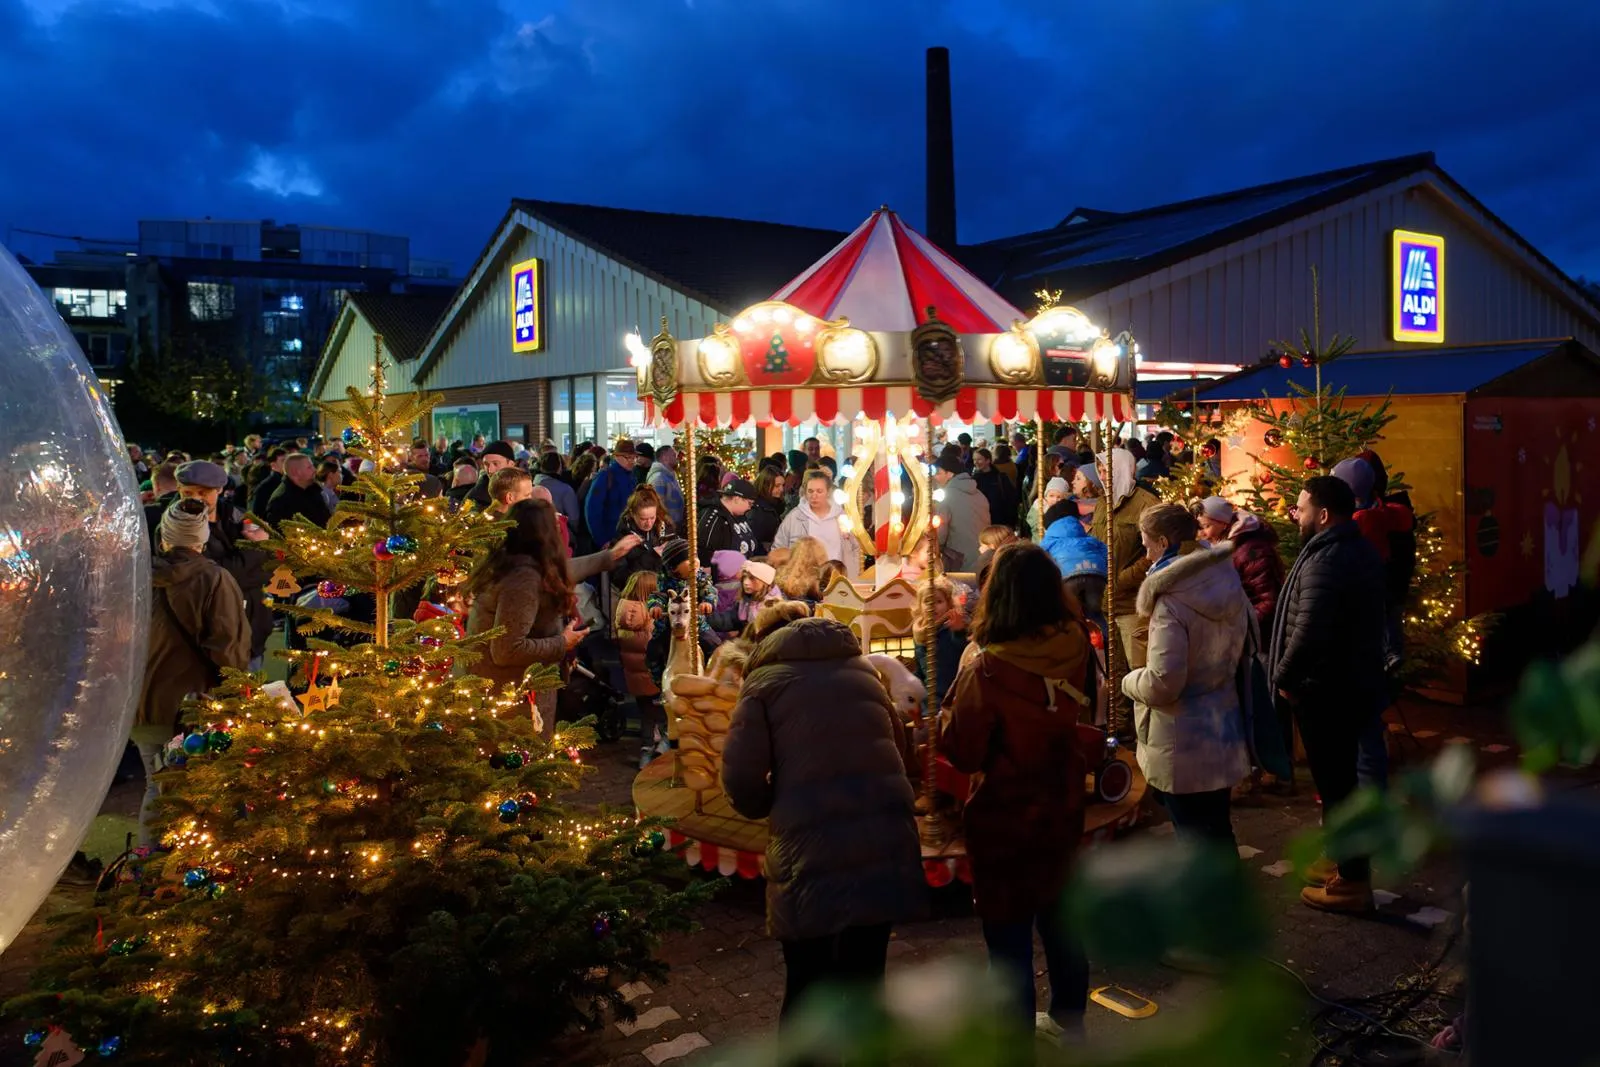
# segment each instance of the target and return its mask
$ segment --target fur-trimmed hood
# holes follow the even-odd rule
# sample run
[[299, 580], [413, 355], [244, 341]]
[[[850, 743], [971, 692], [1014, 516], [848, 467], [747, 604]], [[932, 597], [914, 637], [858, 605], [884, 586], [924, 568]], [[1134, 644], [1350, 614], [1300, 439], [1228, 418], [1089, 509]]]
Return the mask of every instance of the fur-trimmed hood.
[[1209, 547], [1198, 547], [1145, 576], [1138, 592], [1136, 607], [1138, 615], [1148, 618], [1153, 614], [1156, 599], [1164, 595], [1175, 595], [1200, 615], [1209, 619], [1226, 619], [1236, 607], [1242, 590], [1232, 564], [1233, 543], [1225, 541]]

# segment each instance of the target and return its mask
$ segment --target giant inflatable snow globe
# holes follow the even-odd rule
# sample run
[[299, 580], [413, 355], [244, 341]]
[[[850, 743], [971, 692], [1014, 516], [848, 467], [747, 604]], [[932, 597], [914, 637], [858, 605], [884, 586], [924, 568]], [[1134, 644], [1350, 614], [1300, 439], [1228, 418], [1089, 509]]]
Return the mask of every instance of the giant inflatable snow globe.
[[149, 612], [149, 550], [133, 472], [103, 390], [53, 306], [7, 251], [0, 246], [0, 952], [4, 951], [41, 902], [80, 846], [124, 750], [143, 675]]

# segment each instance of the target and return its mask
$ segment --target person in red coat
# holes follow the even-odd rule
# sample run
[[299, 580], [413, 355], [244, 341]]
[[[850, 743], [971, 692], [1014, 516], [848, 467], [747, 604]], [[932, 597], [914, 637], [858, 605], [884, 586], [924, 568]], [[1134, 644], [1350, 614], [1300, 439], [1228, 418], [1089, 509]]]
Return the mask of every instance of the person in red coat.
[[[1077, 938], [1066, 924], [1063, 894], [1084, 828], [1086, 758], [1078, 739], [1077, 722], [1086, 705], [1091, 643], [1086, 625], [1048, 552], [1033, 543], [1014, 543], [997, 549], [969, 634], [977, 653], [967, 657], [944, 701], [939, 748], [958, 771], [981, 776], [964, 809], [965, 842], [971, 866], [975, 910], [980, 918], [992, 968], [1007, 977], [1017, 1030], [1081, 1033], [1088, 992], [1088, 964]], [[1050, 982], [1049, 1011], [1036, 1018], [1032, 933], [1036, 925], [1045, 946]]]
[[[1279, 538], [1272, 526], [1258, 516], [1235, 508], [1223, 498], [1211, 495], [1194, 507], [1202, 537], [1215, 546], [1228, 541], [1233, 545], [1231, 560], [1255, 612], [1262, 648], [1270, 638], [1279, 598], [1286, 576], [1286, 569], [1278, 550]], [[1272, 773], [1257, 771], [1250, 781], [1241, 785], [1235, 796], [1241, 796], [1257, 785], [1270, 792], [1292, 795], [1295, 789], [1293, 780], [1280, 781]], [[1280, 732], [1292, 752], [1294, 722], [1289, 707], [1276, 709]]]
[[1285, 578], [1285, 568], [1278, 550], [1278, 536], [1272, 527], [1257, 516], [1236, 509], [1222, 497], [1212, 496], [1201, 501], [1196, 510], [1201, 536], [1213, 546], [1229, 541], [1233, 546], [1232, 562], [1255, 611], [1261, 634], [1271, 634], [1273, 616]]

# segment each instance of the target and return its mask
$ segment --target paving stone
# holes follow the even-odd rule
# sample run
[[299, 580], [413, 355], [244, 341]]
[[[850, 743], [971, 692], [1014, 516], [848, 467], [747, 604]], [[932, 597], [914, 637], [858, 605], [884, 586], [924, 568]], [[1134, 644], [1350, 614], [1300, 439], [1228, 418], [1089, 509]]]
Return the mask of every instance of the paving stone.
[[626, 1002], [630, 1002], [641, 996], [648, 996], [654, 992], [650, 986], [643, 982], [631, 982], [620, 987], [618, 991]]
[[1262, 868], [1262, 872], [1276, 878], [1280, 878], [1290, 873], [1294, 870], [1294, 865], [1292, 861], [1286, 859], [1277, 861]]
[[710, 1047], [710, 1043], [700, 1032], [689, 1032], [678, 1036], [668, 1041], [647, 1047], [641, 1053], [651, 1064], [658, 1065], [682, 1057], [697, 1050]]
[[641, 1031], [651, 1030], [667, 1022], [680, 1019], [680, 1014], [671, 1006], [664, 1005], [654, 1007], [638, 1015], [634, 1021], [621, 1021], [615, 1024], [617, 1031], [627, 1038]]
[[1241, 859], [1248, 860], [1252, 859], [1256, 856], [1262, 854], [1263, 850], [1247, 845], [1239, 845], [1236, 850]]
[[1426, 906], [1415, 912], [1406, 916], [1407, 921], [1430, 929], [1447, 921], [1452, 917], [1452, 912], [1433, 906]]
[[1389, 891], [1378, 889], [1373, 889], [1373, 895], [1375, 904], [1381, 908], [1386, 906], [1394, 902], [1400, 898], [1399, 894]]

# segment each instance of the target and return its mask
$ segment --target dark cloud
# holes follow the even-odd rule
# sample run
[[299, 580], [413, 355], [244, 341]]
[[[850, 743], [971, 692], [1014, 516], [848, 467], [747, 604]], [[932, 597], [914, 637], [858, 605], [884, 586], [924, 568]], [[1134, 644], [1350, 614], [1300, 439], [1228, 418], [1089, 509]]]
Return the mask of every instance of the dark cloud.
[[1157, 0], [963, 0], [931, 5], [924, 0], [321, 0], [249, 0], [150, 7], [74, 0], [0, 0], [0, 143], [25, 164], [0, 167], [1, 224], [71, 232], [127, 234], [137, 216], [269, 216], [411, 234], [416, 255], [448, 255], [464, 270], [513, 195], [734, 215], [848, 228], [883, 201], [922, 219], [922, 49], [940, 42], [953, 48], [961, 235], [971, 241], [1053, 224], [1076, 204], [1126, 209], [1429, 148], [1480, 199], [1570, 272], [1600, 275], [1600, 219], [1588, 210], [1600, 180], [1600, 95], [1579, 76], [1600, 33], [1600, 8], [1557, 0], [1470, 4], [1436, 0], [1359, 0], [1317, 5], [1258, 0], [1196, 4]]

